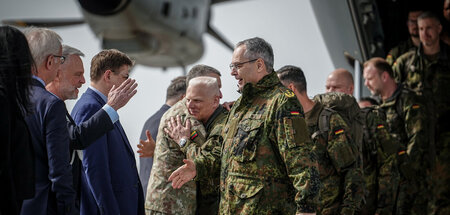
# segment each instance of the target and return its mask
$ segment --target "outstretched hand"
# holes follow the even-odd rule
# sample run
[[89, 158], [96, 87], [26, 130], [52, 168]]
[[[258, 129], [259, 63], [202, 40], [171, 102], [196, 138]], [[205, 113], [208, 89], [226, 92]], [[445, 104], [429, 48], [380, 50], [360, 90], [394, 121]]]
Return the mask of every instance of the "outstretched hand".
[[140, 154], [139, 157], [153, 157], [156, 144], [151, 135], [150, 134], [149, 130], [146, 130], [147, 141], [140, 140], [140, 144], [139, 144], [136, 146], [140, 149], [136, 152]]
[[169, 122], [168, 122], [166, 127], [164, 128], [164, 132], [169, 135], [169, 137], [175, 141], [177, 143], [179, 143], [181, 138], [186, 139], [188, 139], [190, 135], [190, 131], [191, 127], [190, 120], [186, 119], [186, 125], [184, 126], [182, 125], [181, 118], [178, 114], [175, 121], [174, 117], [171, 117]]
[[183, 159], [184, 165], [180, 167], [171, 174], [168, 180], [172, 182], [172, 186], [174, 189], [178, 189], [182, 187], [187, 182], [192, 180], [196, 175], [197, 174], [196, 169], [195, 163], [191, 160], [185, 159]]
[[118, 110], [122, 107], [126, 105], [131, 98], [137, 93], [137, 89], [136, 91], [137, 85], [138, 85], [134, 79], [126, 79], [120, 86], [116, 88], [115, 84], [110, 90], [108, 94], [108, 99], [107, 104], [117, 111]]

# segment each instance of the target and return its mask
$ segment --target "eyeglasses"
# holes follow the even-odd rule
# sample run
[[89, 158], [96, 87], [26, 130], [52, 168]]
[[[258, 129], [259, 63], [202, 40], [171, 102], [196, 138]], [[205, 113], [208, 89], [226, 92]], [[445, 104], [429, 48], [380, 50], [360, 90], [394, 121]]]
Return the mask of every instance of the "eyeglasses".
[[66, 57], [64, 56], [53, 55], [53, 57], [59, 58], [60, 60], [60, 64], [63, 64], [65, 61]]
[[231, 64], [230, 63], [229, 67], [231, 70], [238, 69], [243, 65], [246, 63], [254, 62], [255, 61], [259, 59], [259, 58], [251, 60], [243, 62], [242, 62]]

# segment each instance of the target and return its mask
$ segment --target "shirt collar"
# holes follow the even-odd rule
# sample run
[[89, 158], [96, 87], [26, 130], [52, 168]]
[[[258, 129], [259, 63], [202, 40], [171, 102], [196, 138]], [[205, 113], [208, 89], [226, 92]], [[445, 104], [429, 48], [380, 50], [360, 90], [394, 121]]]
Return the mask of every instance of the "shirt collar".
[[99, 95], [104, 101], [106, 104], [107, 102], [107, 97], [102, 93], [98, 90], [92, 86], [89, 86], [89, 88]]
[[46, 85], [44, 81], [40, 78], [38, 76], [32, 75], [32, 79], [33, 78], [38, 81], [45, 87]]

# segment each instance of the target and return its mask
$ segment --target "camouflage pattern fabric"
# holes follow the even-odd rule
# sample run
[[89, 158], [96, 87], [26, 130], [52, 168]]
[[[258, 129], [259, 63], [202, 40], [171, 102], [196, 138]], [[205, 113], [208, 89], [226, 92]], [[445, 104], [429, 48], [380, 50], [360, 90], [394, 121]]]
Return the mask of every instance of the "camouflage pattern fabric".
[[413, 89], [418, 95], [422, 95], [427, 101], [428, 117], [429, 126], [431, 133], [430, 142], [434, 143], [434, 153], [430, 156], [433, 161], [432, 180], [430, 189], [433, 193], [433, 199], [430, 204], [432, 213], [441, 213], [438, 211], [450, 211], [450, 186], [448, 186], [450, 181], [450, 99], [448, 95], [450, 91], [450, 47], [442, 42], [440, 44], [440, 52], [435, 56], [426, 56], [420, 47], [416, 52], [411, 52], [400, 57], [393, 67], [396, 80], [403, 83], [408, 87]]
[[[320, 185], [316, 159], [312, 151], [313, 145], [309, 137], [301, 106], [292, 91], [285, 88], [280, 82], [275, 72], [264, 77], [256, 84], [245, 84], [241, 97], [234, 104], [222, 133], [223, 141], [220, 160], [220, 193], [221, 193], [219, 214], [294, 214], [298, 212], [314, 212], [316, 207], [315, 202]], [[201, 171], [207, 169], [201, 165], [209, 162], [196, 161], [198, 178], [208, 177], [208, 173]]]
[[427, 128], [424, 117], [426, 116], [426, 108], [423, 104], [418, 96], [412, 91], [404, 88], [400, 85], [391, 97], [382, 103], [380, 106], [385, 112], [389, 131], [394, 140], [402, 144], [400, 147], [407, 150], [398, 152], [401, 177], [397, 199], [397, 214], [426, 214], [427, 201], [430, 197], [427, 191], [428, 174], [430, 169], [429, 151], [430, 143], [428, 139]]
[[397, 59], [402, 55], [410, 51], [412, 51], [416, 50], [416, 45], [415, 47], [411, 39], [412, 38], [408, 38], [408, 40], [400, 42], [397, 46], [391, 49], [386, 57], [386, 61], [392, 66]]
[[[194, 157], [196, 159], [201, 159], [202, 156], [213, 156], [210, 154], [214, 153], [214, 157], [220, 157], [220, 152], [222, 141], [221, 134], [228, 115], [228, 111], [220, 105], [209, 119], [205, 126], [207, 135], [206, 136], [206, 142], [202, 145], [196, 143], [196, 139], [194, 137], [195, 133], [192, 133], [191, 138], [181, 150], [190, 157]], [[202, 215], [217, 214], [219, 207], [219, 170], [213, 172], [209, 176], [197, 181], [197, 213], [195, 214]]]
[[387, 214], [385, 215], [392, 214], [394, 210], [395, 198], [400, 178], [398, 169], [397, 156], [400, 146], [398, 142], [394, 141], [389, 133], [387, 124], [385, 120], [385, 113], [378, 109], [373, 107], [367, 107], [362, 109], [362, 111], [365, 121], [364, 125], [363, 152], [364, 182], [365, 180], [365, 199], [366, 203], [362, 205], [361, 214]]
[[322, 133], [319, 128], [319, 124], [320, 116], [324, 108], [322, 104], [316, 103], [310, 111], [305, 114], [305, 118], [313, 141], [315, 145], [314, 150], [318, 161], [319, 167], [320, 178], [322, 185], [319, 194], [318, 206], [316, 212], [318, 214], [328, 215], [335, 214], [354, 214], [359, 210], [363, 196], [363, 184], [362, 171], [358, 164], [359, 152], [355, 145], [351, 140], [350, 130], [345, 122], [339, 114], [331, 109], [326, 109], [332, 113], [329, 119], [329, 129], [327, 133]]
[[196, 191], [197, 189], [195, 181], [191, 181], [187, 183], [180, 189], [173, 189], [171, 184], [168, 180], [171, 173], [184, 164], [182, 160], [186, 158], [186, 154], [182, 152], [179, 145], [174, 141], [164, 132], [163, 128], [167, 126], [167, 122], [170, 118], [178, 115], [182, 116], [183, 124], [185, 120], [191, 120], [191, 129], [196, 132], [195, 142], [202, 145], [205, 141], [206, 131], [202, 123], [189, 114], [186, 105], [185, 106], [186, 98], [178, 102], [167, 111], [162, 117], [158, 132], [158, 136], [156, 142], [156, 146], [154, 154], [154, 161], [147, 189], [147, 195], [145, 203], [146, 213], [150, 210], [171, 214], [187, 214], [185, 215], [195, 214], [197, 205], [196, 198]]

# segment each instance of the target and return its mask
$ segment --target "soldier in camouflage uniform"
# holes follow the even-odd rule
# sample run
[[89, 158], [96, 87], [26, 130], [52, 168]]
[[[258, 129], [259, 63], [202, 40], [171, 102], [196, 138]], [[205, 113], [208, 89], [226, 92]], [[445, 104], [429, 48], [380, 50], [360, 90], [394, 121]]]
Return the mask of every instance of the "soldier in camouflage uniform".
[[[363, 171], [365, 186], [365, 203], [361, 207], [361, 214], [392, 214], [394, 206], [397, 187], [399, 176], [397, 160], [397, 152], [400, 146], [397, 142], [392, 139], [387, 129], [388, 127], [384, 121], [379, 115], [376, 109], [371, 108], [361, 111], [364, 123], [363, 132], [362, 154], [363, 164]], [[341, 92], [349, 95], [353, 95], [354, 84], [352, 74], [344, 69], [337, 69], [328, 76], [326, 83], [326, 92]]]
[[416, 50], [420, 43], [418, 27], [417, 23], [417, 19], [423, 11], [421, 9], [417, 8], [413, 8], [409, 10], [408, 15], [407, 25], [410, 37], [405, 41], [400, 42], [397, 46], [391, 49], [386, 57], [386, 61], [391, 65], [397, 60], [397, 58], [406, 53], [410, 51], [412, 51]]
[[436, 153], [431, 155], [435, 165], [432, 172], [433, 178], [431, 183], [433, 192], [434, 202], [432, 206], [433, 213], [450, 213], [450, 172], [450, 96], [448, 96], [450, 89], [450, 47], [438, 39], [442, 28], [438, 18], [433, 14], [426, 12], [419, 17], [418, 21], [420, 33], [421, 44], [419, 48], [416, 52], [410, 52], [400, 57], [394, 65], [394, 75], [397, 81], [407, 87], [413, 90], [419, 95], [428, 100], [427, 105], [427, 109], [429, 110], [428, 119], [431, 135], [430, 140], [435, 143]]
[[351, 140], [351, 136], [348, 132], [350, 131], [342, 117], [336, 112], [327, 108], [332, 113], [329, 119], [329, 131], [323, 134], [319, 129], [319, 119], [321, 114], [324, 109], [323, 105], [310, 99], [307, 94], [306, 85], [306, 80], [303, 72], [300, 68], [293, 66], [285, 66], [276, 71], [283, 85], [292, 90], [303, 107], [305, 112], [305, 119], [309, 129], [309, 132], [315, 145], [314, 150], [316, 154], [319, 166], [320, 178], [322, 185], [319, 195], [317, 214], [329, 215], [334, 214], [353, 214], [360, 209], [361, 201], [363, 198], [363, 183], [362, 172], [358, 165], [359, 152], [355, 145]]
[[424, 119], [426, 109], [420, 99], [415, 93], [396, 84], [393, 78], [393, 71], [387, 62], [381, 58], [373, 58], [364, 64], [364, 72], [365, 84], [374, 95], [379, 95], [383, 102], [379, 107], [385, 111], [390, 133], [394, 140], [402, 144], [400, 147], [407, 150], [398, 152], [399, 158], [401, 178], [398, 192], [396, 214], [426, 214], [428, 194], [427, 189], [427, 172], [430, 168], [430, 143], [427, 137], [427, 130]]
[[315, 201], [320, 185], [316, 159], [312, 151], [313, 145], [309, 137], [301, 106], [293, 93], [282, 85], [273, 69], [273, 52], [271, 46], [261, 38], [253, 38], [238, 43], [234, 52], [231, 66], [232, 74], [238, 81], [239, 89], [242, 95], [233, 106], [231, 110], [222, 134], [223, 140], [221, 156], [214, 159], [195, 159], [194, 162], [186, 160], [187, 164], [173, 173], [170, 178], [175, 188], [181, 187], [185, 181], [197, 177], [197, 179], [207, 177], [215, 167], [220, 166], [220, 190], [221, 196], [219, 214], [293, 214], [314, 213], [316, 206]]
[[[154, 162], [147, 190], [147, 195], [145, 204], [146, 214], [195, 214], [197, 206], [197, 184], [193, 181], [188, 182], [182, 189], [176, 190], [171, 187], [168, 181], [169, 175], [177, 168], [183, 165], [182, 159], [186, 158], [193, 159], [194, 153], [185, 153], [177, 143], [162, 130], [168, 126], [171, 118], [178, 115], [182, 117], [184, 121], [189, 120], [192, 126], [193, 134], [190, 139], [195, 141], [200, 146], [205, 142], [207, 134], [203, 124], [194, 117], [189, 111], [186, 105], [187, 99], [185, 98], [178, 102], [163, 115], [159, 128], [154, 157]], [[209, 76], [217, 79], [220, 84], [220, 73], [214, 68], [202, 65], [199, 65], [192, 68], [187, 77], [187, 83], [195, 77], [202, 76]], [[219, 98], [222, 97], [219, 90]], [[208, 185], [200, 184], [206, 186]]]
[[[188, 92], [187, 97], [187, 107], [190, 113], [194, 113], [196, 118], [200, 120], [205, 127], [206, 131], [206, 142], [203, 144], [198, 144], [195, 137], [196, 133], [190, 129], [190, 123], [183, 126], [179, 116], [177, 116], [177, 121], [172, 118], [167, 128], [164, 129], [167, 134], [177, 143], [184, 142], [186, 143], [180, 146], [182, 151], [186, 154], [188, 158], [196, 158], [200, 156], [210, 156], [211, 153], [216, 153], [216, 156], [220, 156], [220, 150], [222, 141], [221, 136], [222, 131], [227, 118], [228, 112], [223, 106], [219, 105], [212, 113], [204, 110], [205, 109], [214, 110], [209, 107], [208, 101], [198, 100], [200, 93], [208, 92], [208, 86], [200, 88], [190, 88], [190, 90], [195, 89], [200, 90], [200, 92]], [[217, 214], [218, 212], [219, 200], [219, 172], [217, 171], [212, 175], [197, 182], [197, 210], [196, 214], [202, 215]], [[210, 77], [201, 77], [193, 79], [190, 83], [192, 87], [195, 83], [196, 79], [206, 79]]]

